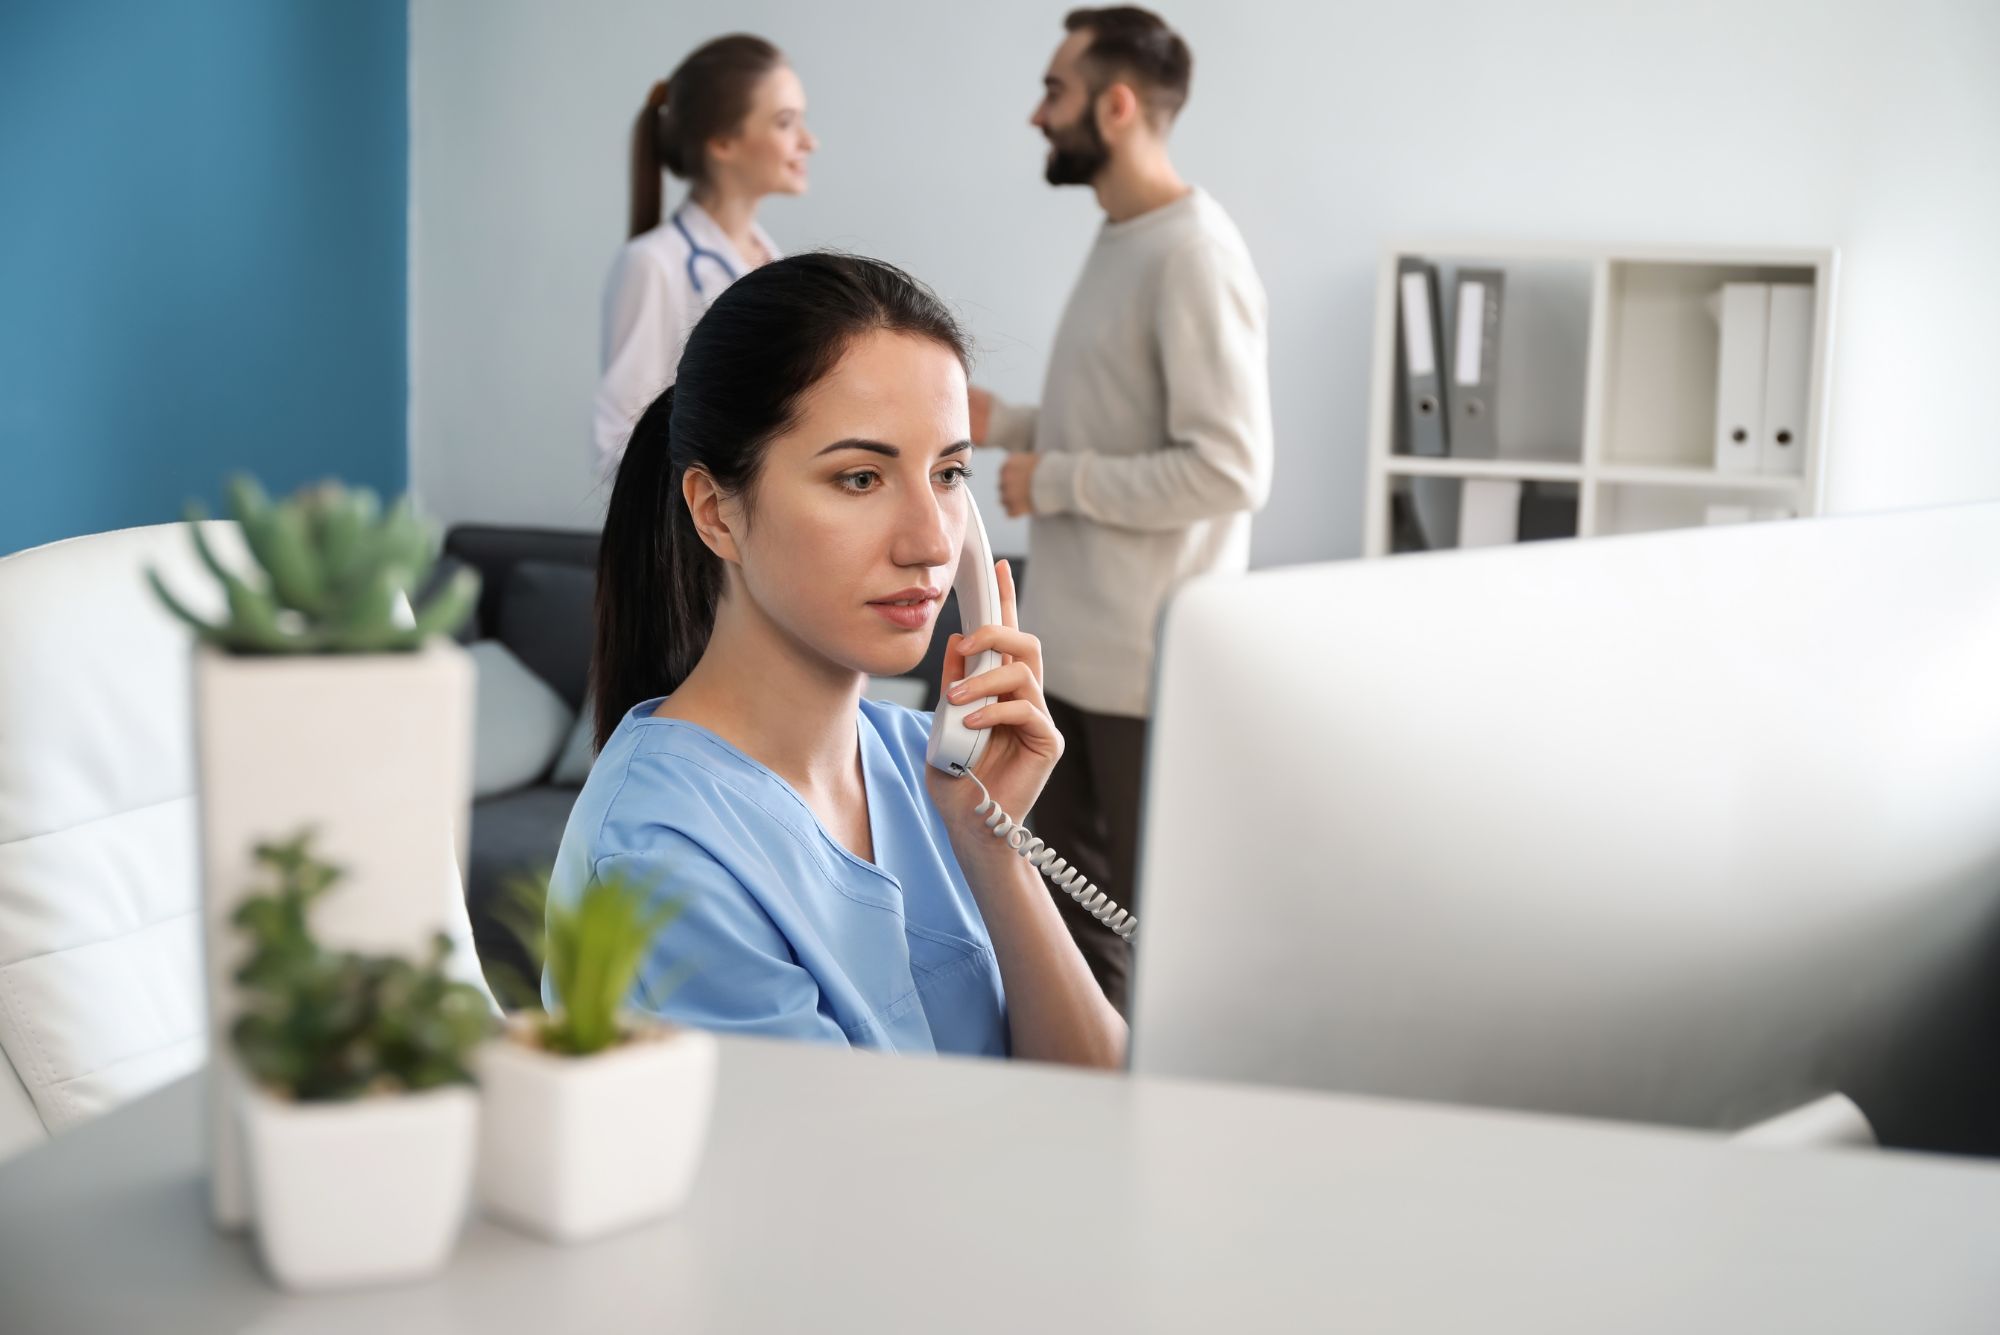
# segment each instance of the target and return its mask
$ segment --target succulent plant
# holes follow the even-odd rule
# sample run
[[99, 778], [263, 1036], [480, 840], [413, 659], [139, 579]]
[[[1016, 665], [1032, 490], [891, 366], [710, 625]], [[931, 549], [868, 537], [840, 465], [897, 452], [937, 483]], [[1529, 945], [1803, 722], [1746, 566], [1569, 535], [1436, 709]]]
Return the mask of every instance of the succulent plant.
[[[656, 936], [679, 916], [685, 901], [658, 899], [649, 886], [608, 870], [592, 879], [572, 905], [548, 900], [546, 875], [519, 875], [509, 881], [501, 918], [545, 970], [556, 1007], [534, 1023], [531, 1030], [544, 1048], [567, 1056], [586, 1056], [614, 1046], [630, 1036], [625, 1020], [627, 1003], [646, 956]], [[662, 994], [679, 981], [677, 976], [657, 989]]]
[[251, 937], [252, 951], [235, 976], [243, 989], [244, 1011], [230, 1031], [235, 1049], [253, 1078], [261, 1085], [303, 1101], [344, 1100], [371, 1093], [413, 1091], [472, 1081], [469, 1054], [491, 1029], [491, 1015], [480, 991], [443, 974], [450, 939], [437, 933], [429, 957], [421, 961], [330, 950], [313, 938], [307, 922], [309, 907], [340, 878], [340, 870], [313, 857], [309, 832], [287, 841], [258, 845], [255, 858], [277, 877], [276, 889], [244, 899], [231, 921]]
[[228, 617], [214, 624], [191, 612], [166, 586], [155, 569], [147, 571], [150, 583], [167, 608], [190, 625], [204, 642], [239, 654], [333, 654], [415, 650], [432, 634], [449, 634], [462, 624], [476, 602], [480, 583], [476, 571], [459, 570], [415, 612], [413, 625], [396, 624], [397, 597], [420, 589], [435, 564], [439, 544], [435, 526], [415, 513], [406, 496], [383, 515], [376, 493], [329, 482], [305, 488], [288, 501], [274, 504], [253, 479], [239, 475], [227, 484], [230, 506], [264, 578], [253, 583], [220, 562], [201, 532], [202, 509], [191, 504], [186, 515], [197, 554], [226, 591]]

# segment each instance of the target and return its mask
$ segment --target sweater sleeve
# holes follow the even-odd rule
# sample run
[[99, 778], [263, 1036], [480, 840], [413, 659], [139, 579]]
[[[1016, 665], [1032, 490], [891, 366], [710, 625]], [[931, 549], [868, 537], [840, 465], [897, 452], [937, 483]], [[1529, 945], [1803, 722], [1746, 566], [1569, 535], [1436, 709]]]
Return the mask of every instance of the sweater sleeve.
[[995, 398], [992, 405], [986, 440], [982, 444], [1001, 448], [1010, 453], [1033, 451], [1039, 409], [1033, 405], [1017, 405], [1005, 403]]
[[1167, 263], [1155, 328], [1167, 400], [1166, 437], [1159, 447], [1134, 454], [1042, 453], [1032, 484], [1035, 514], [1075, 513], [1109, 526], [1140, 530], [1168, 530], [1235, 512], [1262, 508], [1270, 492], [1273, 451], [1269, 392], [1266, 300], [1254, 272], [1211, 243], [1187, 245]]

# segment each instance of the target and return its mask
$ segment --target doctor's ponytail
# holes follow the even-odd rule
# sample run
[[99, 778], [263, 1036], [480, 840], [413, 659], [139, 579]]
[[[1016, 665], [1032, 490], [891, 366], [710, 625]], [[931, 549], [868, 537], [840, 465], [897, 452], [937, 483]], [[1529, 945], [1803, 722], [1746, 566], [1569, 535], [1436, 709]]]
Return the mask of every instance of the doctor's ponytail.
[[654, 83], [641, 111], [635, 120], [631, 138], [631, 182], [627, 238], [636, 237], [658, 226], [662, 218], [662, 168], [673, 170], [660, 147], [669, 140], [671, 79]]
[[955, 319], [932, 292], [903, 271], [879, 261], [837, 254], [813, 253], [776, 260], [751, 271], [725, 289], [691, 330], [672, 385], [639, 418], [617, 469], [600, 545], [591, 672], [596, 744], [600, 749], [628, 710], [645, 700], [674, 692], [702, 658], [728, 583], [724, 563], [703, 541], [683, 496], [684, 477], [691, 467], [704, 471], [722, 495], [742, 498], [746, 514], [753, 514], [755, 479], [768, 443], [795, 424], [804, 396], [833, 370], [853, 339], [877, 329], [928, 338], [968, 361], [968, 344]]
[[661, 171], [700, 184], [707, 176], [706, 146], [711, 139], [729, 136], [741, 128], [751, 109], [758, 81], [785, 63], [782, 53], [769, 41], [745, 33], [714, 39], [691, 53], [667, 79], [655, 83], [634, 123], [631, 141], [631, 185], [628, 236], [633, 238], [660, 225], [663, 215]]

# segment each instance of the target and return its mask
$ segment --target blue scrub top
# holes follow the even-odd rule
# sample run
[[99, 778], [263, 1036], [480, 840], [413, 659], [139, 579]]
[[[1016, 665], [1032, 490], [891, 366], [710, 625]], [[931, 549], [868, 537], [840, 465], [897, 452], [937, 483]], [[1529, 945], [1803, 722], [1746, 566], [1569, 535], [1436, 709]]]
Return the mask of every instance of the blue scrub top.
[[831, 837], [787, 782], [704, 727], [652, 715], [661, 698], [629, 710], [599, 755], [569, 818], [549, 890], [553, 902], [574, 902], [591, 878], [613, 868], [686, 905], [653, 943], [630, 1000], [634, 1008], [702, 1029], [843, 1043], [898, 1052], [1008, 1055], [1004, 994], [992, 944], [923, 780], [931, 716], [864, 698], [859, 716], [861, 758], [876, 863], [864, 862]]

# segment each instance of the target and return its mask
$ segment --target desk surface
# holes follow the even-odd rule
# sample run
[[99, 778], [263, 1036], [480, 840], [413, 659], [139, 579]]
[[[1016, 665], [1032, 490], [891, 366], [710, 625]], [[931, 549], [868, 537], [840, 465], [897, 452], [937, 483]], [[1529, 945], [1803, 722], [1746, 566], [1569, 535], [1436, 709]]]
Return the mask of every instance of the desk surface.
[[475, 1218], [447, 1270], [417, 1286], [293, 1300], [266, 1285], [246, 1239], [219, 1236], [206, 1224], [197, 1149], [198, 1082], [181, 1081], [0, 1168], [0, 1329], [9, 1332], [202, 1332], [601, 1331], [1255, 1331], [1335, 1329], [1435, 1332], [1993, 1331], [2000, 1328], [2000, 1166], [1889, 1153], [1757, 1151], [1686, 1133], [1550, 1118], [969, 1061], [928, 1061], [733, 1039], [725, 1042], [713, 1136], [693, 1198], [676, 1218], [590, 1245], [554, 1248]]

